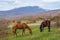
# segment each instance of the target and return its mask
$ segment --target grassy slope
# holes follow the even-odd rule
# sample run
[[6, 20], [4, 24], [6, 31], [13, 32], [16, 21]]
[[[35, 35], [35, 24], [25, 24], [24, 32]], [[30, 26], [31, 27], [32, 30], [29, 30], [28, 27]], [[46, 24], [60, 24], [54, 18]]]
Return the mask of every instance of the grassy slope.
[[[27, 29], [26, 28], [26, 32], [24, 36], [20, 35], [23, 33], [21, 31], [23, 30], [17, 30], [18, 36], [16, 37], [15, 38], [13, 34], [11, 34], [9, 35], [9, 39], [7, 40], [60, 40], [60, 33], [58, 31], [60, 30], [57, 28], [53, 28], [52, 26], [51, 31], [52, 32], [48, 32], [47, 30], [47, 26], [44, 30], [44, 32], [40, 32], [39, 29], [39, 27], [37, 26], [31, 26], [32, 32], [33, 30], [33, 35], [30, 35]], [[11, 32], [11, 30], [8, 31]]]

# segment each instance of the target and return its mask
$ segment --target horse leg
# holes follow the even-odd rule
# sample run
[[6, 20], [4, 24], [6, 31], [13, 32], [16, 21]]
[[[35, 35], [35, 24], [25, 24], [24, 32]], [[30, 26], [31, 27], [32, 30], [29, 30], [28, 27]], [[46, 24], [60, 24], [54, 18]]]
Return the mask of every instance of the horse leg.
[[50, 26], [48, 26], [48, 32], [50, 32]]
[[22, 37], [25, 33], [25, 29], [23, 29], [22, 33]]
[[44, 27], [42, 29], [44, 32]]
[[16, 29], [14, 29], [13, 32], [15, 36], [17, 36]]
[[48, 26], [47, 24], [48, 28], [48, 32], [50, 32], [50, 21], [48, 21]]

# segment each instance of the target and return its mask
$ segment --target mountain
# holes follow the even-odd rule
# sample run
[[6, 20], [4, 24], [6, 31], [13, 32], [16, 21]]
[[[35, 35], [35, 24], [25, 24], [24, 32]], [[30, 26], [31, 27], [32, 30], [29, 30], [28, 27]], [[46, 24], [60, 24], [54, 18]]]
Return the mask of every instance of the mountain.
[[0, 16], [3, 17], [14, 16], [14, 17], [19, 16], [24, 16], [28, 15], [37, 14], [43, 12], [47, 11], [46, 10], [42, 8], [40, 8], [37, 6], [25, 6], [27, 7], [23, 7], [12, 9], [13, 10], [4, 11], [0, 11]]

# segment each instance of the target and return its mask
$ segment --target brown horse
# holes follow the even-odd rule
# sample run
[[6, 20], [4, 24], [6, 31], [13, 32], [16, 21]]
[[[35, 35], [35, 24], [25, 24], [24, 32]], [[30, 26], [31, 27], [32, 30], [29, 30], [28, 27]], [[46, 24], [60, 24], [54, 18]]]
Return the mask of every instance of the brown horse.
[[16, 34], [17, 29], [22, 29], [22, 35], [25, 34], [25, 29], [28, 29], [30, 34], [32, 35], [32, 31], [30, 27], [25, 23], [21, 23], [19, 22], [15, 24], [15, 26], [14, 24], [12, 28], [13, 30], [14, 35], [17, 36], [17, 32]]

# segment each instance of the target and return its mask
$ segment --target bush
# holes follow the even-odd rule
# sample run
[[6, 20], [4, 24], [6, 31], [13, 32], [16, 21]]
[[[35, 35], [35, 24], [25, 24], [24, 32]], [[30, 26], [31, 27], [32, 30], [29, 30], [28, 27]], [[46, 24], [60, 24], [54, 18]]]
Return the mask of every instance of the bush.
[[6, 20], [0, 20], [0, 40], [5, 40], [6, 38], [7, 40], [8, 34], [7, 30], [6, 32], [8, 24]]

